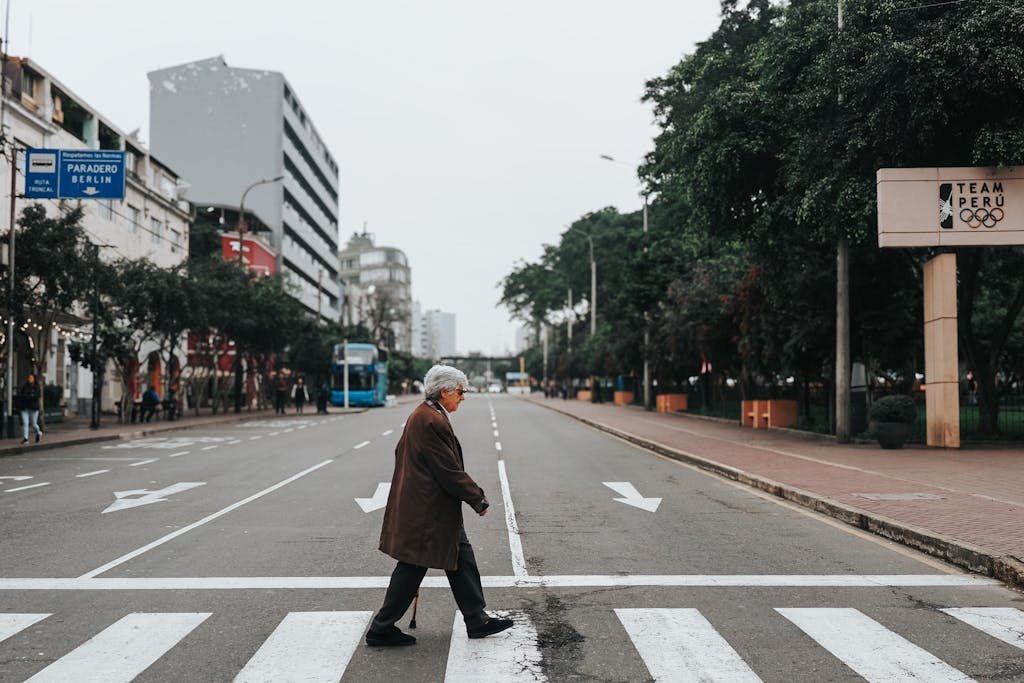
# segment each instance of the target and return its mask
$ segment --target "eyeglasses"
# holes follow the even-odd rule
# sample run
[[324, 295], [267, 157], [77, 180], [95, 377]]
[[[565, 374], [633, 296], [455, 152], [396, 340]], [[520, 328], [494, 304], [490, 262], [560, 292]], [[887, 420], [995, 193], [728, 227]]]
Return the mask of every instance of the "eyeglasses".
[[466, 393], [465, 389], [461, 388], [460, 388], [456, 390], [456, 393], [460, 396], [464, 396], [465, 392]]

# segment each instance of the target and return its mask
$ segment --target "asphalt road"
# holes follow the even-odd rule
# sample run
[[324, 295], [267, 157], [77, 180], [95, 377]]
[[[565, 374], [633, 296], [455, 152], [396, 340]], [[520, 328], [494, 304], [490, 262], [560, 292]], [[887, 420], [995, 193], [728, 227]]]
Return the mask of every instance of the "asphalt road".
[[481, 568], [490, 610], [511, 612], [518, 624], [506, 634], [472, 642], [464, 637], [443, 573], [431, 571], [422, 593], [414, 648], [369, 650], [360, 642], [370, 616], [379, 605], [394, 562], [376, 550], [384, 496], [397, 440], [411, 405], [340, 417], [308, 415], [167, 433], [158, 438], [59, 449], [0, 459], [0, 681], [338, 681], [611, 681], [686, 680], [757, 681], [1024, 680], [1024, 601], [1013, 591], [774, 499], [632, 446], [543, 408], [502, 395], [471, 396], [453, 417], [470, 472], [485, 489], [493, 507], [483, 519], [466, 509], [466, 526]]

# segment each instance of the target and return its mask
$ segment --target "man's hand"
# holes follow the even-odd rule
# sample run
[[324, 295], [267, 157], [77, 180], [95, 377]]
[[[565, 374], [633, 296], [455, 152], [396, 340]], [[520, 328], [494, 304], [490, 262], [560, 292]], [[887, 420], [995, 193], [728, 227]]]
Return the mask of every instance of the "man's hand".
[[485, 516], [489, 508], [485, 508], [479, 512], [478, 515], [482, 517]]

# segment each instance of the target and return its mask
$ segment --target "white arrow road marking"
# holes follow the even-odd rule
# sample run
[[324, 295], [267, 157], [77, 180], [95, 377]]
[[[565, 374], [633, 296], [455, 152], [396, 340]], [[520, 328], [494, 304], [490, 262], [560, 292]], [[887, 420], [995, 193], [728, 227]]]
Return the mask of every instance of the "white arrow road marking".
[[371, 498], [354, 498], [355, 501], [366, 514], [381, 508], [385, 507], [391, 486], [390, 482], [380, 482], [374, 494]]
[[630, 482], [604, 482], [602, 483], [624, 497], [613, 500], [651, 512], [655, 512], [659, 506], [662, 498], [644, 498]]
[[6, 479], [16, 481], [22, 481], [27, 480], [33, 478], [32, 476], [27, 476], [23, 475], [21, 476], [0, 476], [0, 480], [4, 480]]
[[104, 510], [102, 514], [115, 511], [166, 501], [168, 496], [200, 486], [205, 485], [205, 482], [180, 482], [156, 491], [151, 491], [147, 489], [143, 489], [115, 492], [116, 501]]

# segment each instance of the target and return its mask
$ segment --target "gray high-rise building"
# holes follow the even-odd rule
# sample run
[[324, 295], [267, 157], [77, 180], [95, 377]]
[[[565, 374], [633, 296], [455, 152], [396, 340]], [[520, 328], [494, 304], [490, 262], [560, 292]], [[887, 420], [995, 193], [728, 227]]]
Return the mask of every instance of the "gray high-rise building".
[[341, 319], [342, 284], [338, 276], [338, 166], [285, 77], [279, 72], [229, 67], [222, 57], [217, 57], [150, 72], [150, 134], [152, 151], [172, 165], [191, 183], [187, 196], [197, 207], [238, 208], [246, 188], [259, 181], [283, 176], [282, 181], [255, 187], [244, 198], [245, 215], [254, 215], [270, 229], [269, 241], [278, 252], [276, 269], [297, 288], [297, 298], [310, 311], [332, 320]]

